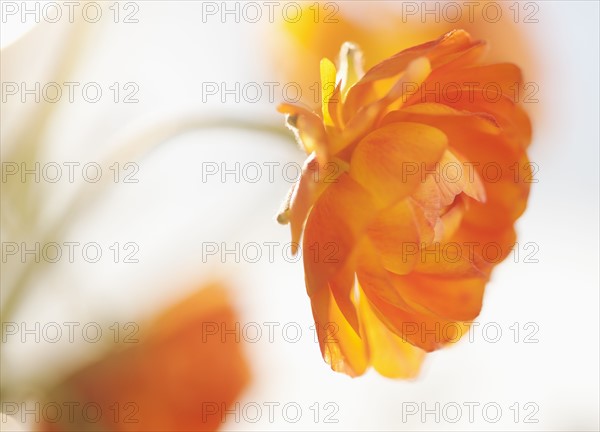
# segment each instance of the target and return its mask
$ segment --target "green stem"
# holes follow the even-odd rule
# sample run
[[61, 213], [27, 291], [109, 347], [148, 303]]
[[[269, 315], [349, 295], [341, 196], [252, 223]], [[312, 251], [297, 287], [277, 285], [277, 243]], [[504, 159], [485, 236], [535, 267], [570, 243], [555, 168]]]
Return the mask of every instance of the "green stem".
[[[233, 118], [208, 118], [204, 116], [192, 116], [187, 118], [156, 124], [131, 138], [125, 138], [127, 144], [116, 146], [120, 149], [108, 159], [107, 165], [116, 161], [122, 163], [139, 160], [151, 151], [170, 139], [184, 133], [196, 130], [219, 129], [233, 129], [267, 133], [284, 137], [289, 140], [292, 136], [284, 126], [276, 126], [272, 124]], [[68, 227], [80, 212], [84, 209], [104, 191], [106, 185], [111, 184], [110, 179], [102, 177], [99, 182], [81, 187], [76, 196], [66, 208], [61, 218], [41, 235], [43, 244], [53, 241]], [[26, 265], [17, 278], [5, 301], [2, 302], [1, 313], [2, 322], [10, 321], [32, 285], [28, 283], [36, 268], [35, 263], [30, 261]], [[3, 325], [2, 334], [4, 342], [4, 327]]]

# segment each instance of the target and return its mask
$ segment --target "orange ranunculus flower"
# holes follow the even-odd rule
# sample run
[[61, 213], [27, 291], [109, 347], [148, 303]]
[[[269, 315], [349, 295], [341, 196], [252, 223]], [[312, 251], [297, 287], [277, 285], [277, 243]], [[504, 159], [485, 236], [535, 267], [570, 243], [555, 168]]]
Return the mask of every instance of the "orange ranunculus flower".
[[484, 64], [481, 60], [486, 44], [472, 39], [468, 33], [458, 29], [436, 40], [398, 53], [362, 73], [359, 48], [346, 42], [341, 50], [338, 69], [326, 58], [320, 63], [323, 89], [322, 114], [318, 114], [305, 107], [286, 103], [279, 107], [309, 157], [277, 220], [291, 225], [292, 239], [296, 244], [304, 232], [302, 245], [306, 284], [317, 326], [322, 354], [333, 369], [354, 376], [362, 374], [369, 365], [389, 377], [415, 377], [424, 354], [459, 340], [481, 309], [484, 288], [494, 265], [506, 257], [515, 241], [514, 222], [524, 212], [529, 192], [530, 166], [525, 152], [532, 134], [528, 117], [513, 98], [511, 87], [521, 82], [520, 70], [512, 64]]
[[530, 72], [534, 69], [532, 49], [528, 45], [523, 29], [539, 18], [539, 8], [535, 5], [514, 4], [485, 0], [471, 3], [435, 1], [427, 2], [354, 1], [350, 2], [306, 2], [301, 4], [301, 10], [290, 6], [287, 14], [277, 14], [279, 37], [271, 38], [270, 43], [274, 48], [279, 78], [289, 82], [299, 83], [302, 88], [302, 102], [312, 106], [318, 106], [319, 100], [315, 98], [319, 75], [317, 70], [308, 66], [317, 62], [323, 57], [332, 58], [337, 55], [340, 45], [347, 40], [355, 42], [365, 53], [365, 66], [370, 67], [401, 50], [428, 41], [454, 29], [461, 28], [486, 40], [493, 47], [492, 60], [497, 61], [516, 60]]
[[[120, 350], [76, 373], [49, 393], [46, 405], [57, 404], [61, 407], [75, 406], [68, 416], [66, 407], [56, 423], [45, 418], [41, 430], [54, 431], [110, 430], [117, 431], [173, 430], [182, 431], [217, 430], [223, 423], [222, 413], [233, 404], [249, 381], [250, 374], [239, 340], [232, 335], [223, 338], [212, 331], [222, 325], [229, 329], [235, 328], [236, 315], [222, 287], [215, 285], [203, 289], [186, 300], [169, 309], [145, 331], [141, 331], [130, 344], [124, 343]], [[211, 330], [209, 338], [207, 329]]]

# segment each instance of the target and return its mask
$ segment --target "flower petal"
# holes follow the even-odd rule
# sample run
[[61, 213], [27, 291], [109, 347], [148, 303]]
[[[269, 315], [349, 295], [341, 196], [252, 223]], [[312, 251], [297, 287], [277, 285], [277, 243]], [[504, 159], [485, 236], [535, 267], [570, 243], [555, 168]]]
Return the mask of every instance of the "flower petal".
[[389, 329], [404, 340], [426, 351], [432, 351], [440, 348], [448, 343], [455, 342], [463, 335], [463, 324], [439, 317], [419, 304], [411, 302], [409, 297], [403, 298], [402, 285], [396, 285], [393, 273], [386, 271], [376, 254], [370, 253], [369, 249], [362, 249], [366, 252], [360, 255], [357, 274], [359, 282], [376, 316]]
[[368, 236], [376, 249], [371, 252], [380, 255], [384, 266], [386, 269], [399, 274], [405, 274], [411, 271], [415, 263], [415, 256], [411, 254], [407, 254], [407, 246], [411, 251], [414, 245], [419, 245], [421, 241], [418, 220], [415, 214], [414, 209], [408, 199], [401, 201], [390, 208], [380, 212], [373, 222], [370, 223], [367, 229]]
[[364, 76], [363, 65], [363, 54], [359, 47], [355, 44], [348, 42], [342, 44], [339, 56], [339, 68], [337, 72], [337, 81], [341, 83], [341, 92], [344, 100], [349, 89]]
[[374, 216], [374, 207], [371, 202], [371, 196], [345, 172], [323, 192], [311, 211], [306, 222], [303, 244], [303, 256], [308, 294], [311, 295], [315, 290], [328, 286], [330, 282], [344, 266], [351, 255], [358, 238], [363, 234], [367, 225]]
[[469, 93], [475, 90], [482, 90], [485, 96], [490, 103], [500, 98], [500, 96], [505, 96], [514, 101], [518, 98], [520, 87], [523, 81], [521, 70], [516, 65], [508, 63], [496, 63], [498, 64], [476, 66], [461, 68], [445, 68], [433, 71], [423, 85], [423, 93], [429, 89], [438, 88], [437, 94], [443, 94], [446, 90], [453, 89], [468, 89]]
[[444, 35], [438, 39], [403, 51], [381, 62], [369, 70], [358, 84], [362, 84], [383, 79], [389, 78], [403, 71], [407, 67], [410, 62], [419, 57], [426, 56], [430, 59], [433, 67], [438, 67], [448, 60], [447, 56], [454, 56], [469, 49], [480, 42], [473, 41], [468, 33], [462, 30], [455, 30]]
[[410, 304], [417, 304], [425, 308], [433, 314], [446, 319], [460, 321], [469, 321], [474, 319], [479, 315], [482, 304], [484, 289], [488, 279], [484, 277], [477, 277], [471, 274], [462, 275], [428, 274], [414, 272], [407, 275], [390, 275], [396, 288], [402, 293], [402, 297]]
[[366, 341], [369, 359], [369, 363], [373, 366], [375, 370], [385, 377], [406, 379], [415, 377], [419, 373], [421, 365], [425, 356], [425, 352], [421, 349], [404, 340], [389, 330], [378, 318], [361, 290], [361, 299], [359, 303], [359, 311], [362, 333], [362, 339]]
[[[448, 138], [450, 147], [458, 152], [483, 181], [486, 194], [486, 203], [470, 200], [468, 209], [464, 217], [476, 226], [502, 228], [512, 225], [525, 209], [530, 187], [532, 167], [529, 163], [523, 147], [518, 143], [509, 140], [492, 122], [477, 114], [459, 112], [439, 104], [419, 104], [389, 114], [383, 123], [399, 120], [421, 122], [439, 128]], [[437, 112], [426, 112], [419, 109], [423, 105], [436, 108]]]
[[334, 124], [329, 109], [329, 101], [334, 93], [336, 86], [336, 67], [328, 58], [322, 58], [320, 65], [321, 82], [322, 100], [322, 111], [324, 122], [327, 125], [331, 126]]
[[363, 374], [368, 364], [366, 348], [360, 337], [346, 319], [329, 290], [324, 287], [313, 292], [311, 296], [311, 302], [317, 335], [322, 355], [325, 360], [334, 371], [342, 372], [350, 376], [357, 376]]
[[394, 203], [408, 196], [419, 186], [423, 170], [432, 168], [441, 157], [447, 146], [447, 140], [444, 134], [436, 128], [423, 124], [402, 122], [390, 124], [376, 130], [365, 137], [357, 146], [352, 156], [350, 167], [351, 176], [368, 190], [376, 199], [379, 205], [384, 207]]
[[[324, 165], [318, 162], [313, 152], [305, 162], [303, 167], [301, 176], [297, 183], [293, 186], [289, 202], [289, 206], [284, 217], [284, 222], [290, 222], [292, 238], [292, 252], [296, 254], [306, 219], [310, 210], [321, 194], [335, 179], [338, 169], [333, 163]], [[329, 171], [332, 167], [333, 171]]]
[[[124, 418], [132, 417], [135, 422], [120, 422], [117, 429], [125, 431], [156, 430], [173, 430], [182, 431], [215, 430], [222, 426], [222, 418], [250, 381], [250, 371], [244, 355], [239, 333], [223, 337], [217, 330], [228, 329], [232, 331], [240, 323], [226, 292], [220, 285], [210, 285], [166, 311], [140, 333], [139, 343], [126, 343], [100, 360], [75, 373], [48, 394], [48, 401], [61, 406], [76, 401], [84, 406], [95, 405], [98, 413], [114, 411], [115, 405], [123, 409]], [[69, 416], [59, 416], [50, 422], [43, 421], [38, 430], [115, 430], [116, 424], [112, 415], [88, 417], [85, 410], [73, 410]], [[204, 416], [198, 409], [210, 405], [212, 413]]]
[[299, 144], [304, 150], [308, 154], [316, 152], [323, 164], [327, 161], [328, 151], [328, 138], [324, 128], [322, 119], [313, 111], [306, 107], [289, 103], [283, 103], [278, 106], [278, 111], [287, 115], [287, 125], [294, 133]]

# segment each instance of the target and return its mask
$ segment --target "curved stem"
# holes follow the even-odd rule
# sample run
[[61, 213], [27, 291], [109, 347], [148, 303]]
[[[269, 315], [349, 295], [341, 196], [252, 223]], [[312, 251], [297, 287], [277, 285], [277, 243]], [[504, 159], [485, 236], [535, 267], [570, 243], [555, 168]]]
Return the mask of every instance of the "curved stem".
[[[276, 126], [272, 124], [246, 120], [245, 119], [216, 117], [208, 118], [204, 115], [193, 115], [188, 117], [170, 120], [155, 124], [151, 127], [135, 133], [131, 137], [127, 136], [121, 139], [126, 142], [117, 146], [119, 150], [114, 154], [107, 158], [108, 164], [116, 162], [123, 163], [141, 159], [151, 151], [167, 141], [181, 134], [196, 130], [219, 129], [233, 129], [268, 133], [284, 137], [289, 140], [292, 136], [284, 126]], [[42, 238], [41, 244], [51, 242], [66, 229], [72, 221], [89, 203], [95, 199], [105, 190], [105, 186], [111, 183], [107, 177], [103, 177], [97, 183], [89, 184], [80, 188], [75, 197], [65, 209], [62, 216], [48, 229], [43, 232], [38, 238]], [[9, 321], [32, 285], [28, 283], [32, 275], [35, 263], [29, 262], [17, 278], [13, 287], [2, 304], [1, 313], [3, 322]], [[4, 325], [2, 331], [4, 334]]]

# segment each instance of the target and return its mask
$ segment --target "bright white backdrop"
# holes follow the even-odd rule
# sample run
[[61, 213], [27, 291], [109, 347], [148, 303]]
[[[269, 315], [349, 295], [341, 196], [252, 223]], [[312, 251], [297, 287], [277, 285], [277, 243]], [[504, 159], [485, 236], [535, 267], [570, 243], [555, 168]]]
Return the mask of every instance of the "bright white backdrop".
[[[149, 316], [203, 282], [221, 278], [231, 287], [243, 323], [258, 323], [264, 332], [258, 343], [246, 344], [255, 379], [240, 401], [242, 407], [257, 403], [263, 407], [263, 416], [254, 424], [244, 417], [227, 423], [226, 430], [510, 430], [597, 430], [599, 405], [598, 136], [598, 2], [540, 2], [539, 23], [525, 28], [533, 43], [539, 68], [539, 106], [534, 115], [535, 133], [530, 155], [540, 168], [527, 211], [517, 225], [521, 244], [536, 242], [538, 263], [512, 262], [512, 256], [496, 270], [487, 291], [478, 329], [455, 347], [429, 355], [420, 378], [410, 382], [387, 380], [372, 372], [356, 380], [331, 372], [322, 360], [310, 328], [312, 321], [300, 263], [290, 263], [277, 245], [273, 264], [264, 256], [258, 263], [235, 263], [232, 255], [221, 265], [213, 258], [202, 264], [202, 243], [289, 243], [288, 228], [277, 225], [273, 217], [290, 184], [282, 174], [281, 167], [290, 162], [302, 163], [302, 155], [284, 138], [263, 133], [225, 130], [199, 130], [179, 135], [139, 160], [138, 183], [112, 185], [62, 235], [63, 241], [137, 242], [139, 265], [61, 263], [39, 269], [30, 282], [36, 287], [16, 320], [58, 321], [97, 320], [133, 321]], [[134, 137], [170, 118], [230, 116], [276, 124], [281, 120], [265, 96], [257, 103], [222, 103], [215, 97], [202, 104], [202, 82], [261, 83], [274, 80], [264, 39], [275, 32], [273, 25], [210, 21], [202, 24], [200, 2], [139, 2], [138, 24], [121, 26], [105, 20], [91, 27], [42, 23], [4, 47], [16, 25], [3, 24], [2, 81], [49, 80], [63, 46], [75, 54], [60, 79], [100, 83], [105, 90], [114, 82], [135, 82], [139, 87], [138, 104], [116, 104], [107, 96], [95, 105], [82, 101], [56, 104], [40, 139], [43, 145], [40, 161], [102, 161]], [[54, 380], [74, 364], [94, 355], [85, 344], [21, 344], [13, 341], [3, 347], [2, 381], [29, 386], [35, 377]], [[22, 104], [15, 97], [2, 104], [2, 160], [35, 127], [37, 105]], [[279, 163], [273, 183], [264, 177], [256, 183], [202, 179], [202, 163]], [[56, 217], [80, 184], [35, 185], [44, 219]], [[303, 409], [299, 422], [291, 423], [277, 410], [271, 423], [264, 402], [296, 403]], [[413, 415], [403, 418], [409, 405], [432, 410], [440, 402], [442, 417]], [[304, 332], [297, 343], [286, 342], [280, 329], [288, 322]], [[498, 343], [488, 342], [480, 329], [490, 322], [504, 332]], [[489, 402], [503, 409], [499, 422], [491, 423], [480, 409]], [[2, 285], [8, 284], [20, 266], [3, 264]], [[280, 323], [270, 344], [264, 322]], [[336, 403], [335, 423], [324, 423], [324, 415], [335, 411], [327, 402]], [[470, 423], [465, 403], [480, 402]], [[454, 403], [462, 407], [462, 418], [454, 424], [447, 419], [455, 417]], [[537, 343], [525, 343], [524, 338], [535, 328]], [[21, 237], [2, 228], [3, 241]], [[516, 344], [511, 327], [516, 321], [521, 330]], [[320, 421], [314, 422], [314, 403], [319, 403]], [[519, 422], [514, 422], [514, 403], [519, 403]], [[524, 423], [527, 413], [539, 422]]]

